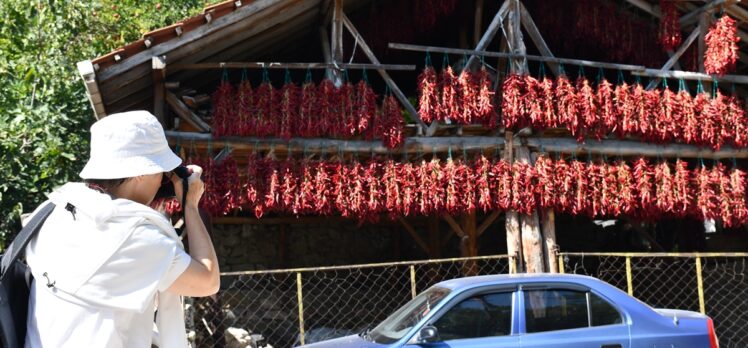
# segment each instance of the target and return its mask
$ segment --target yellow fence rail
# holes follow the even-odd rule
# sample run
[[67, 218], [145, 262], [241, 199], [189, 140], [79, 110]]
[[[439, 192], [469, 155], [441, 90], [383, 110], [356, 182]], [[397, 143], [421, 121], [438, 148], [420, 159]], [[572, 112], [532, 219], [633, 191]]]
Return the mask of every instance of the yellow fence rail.
[[647, 303], [657, 308], [672, 308], [696, 311], [709, 315], [714, 321], [721, 347], [748, 347], [748, 257], [748, 253], [560, 253], [559, 258], [560, 272], [590, 275], [612, 284]]

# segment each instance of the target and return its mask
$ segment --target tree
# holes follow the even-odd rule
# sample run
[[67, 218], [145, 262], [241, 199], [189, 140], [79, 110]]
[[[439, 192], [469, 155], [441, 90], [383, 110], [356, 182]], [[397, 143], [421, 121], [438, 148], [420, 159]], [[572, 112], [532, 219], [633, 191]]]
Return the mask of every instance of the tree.
[[197, 0], [170, 0], [164, 1], [142, 0], [86, 0], [42, 1], [0, 0], [0, 174], [0, 251], [20, 228], [20, 214], [32, 210], [45, 199], [45, 194], [65, 182], [78, 180], [78, 174], [88, 157], [89, 128], [95, 119], [76, 68], [76, 62], [97, 57], [128, 42], [134, 41], [150, 30], [168, 25], [200, 12], [204, 4]]

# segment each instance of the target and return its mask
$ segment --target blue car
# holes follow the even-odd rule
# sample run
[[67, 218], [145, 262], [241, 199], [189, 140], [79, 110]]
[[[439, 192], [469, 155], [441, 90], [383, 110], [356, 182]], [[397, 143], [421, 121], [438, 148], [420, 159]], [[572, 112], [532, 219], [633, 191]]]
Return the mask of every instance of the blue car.
[[420, 294], [403, 306], [374, 328], [361, 333], [304, 346], [306, 348], [366, 348], [405, 347], [460, 348], [464, 347], [487, 348], [518, 347], [529, 348], [610, 348], [669, 347], [718, 348], [718, 342], [712, 321], [709, 317], [696, 312], [666, 309], [654, 309], [605, 282], [588, 276], [555, 274], [518, 274], [469, 277], [450, 280], [438, 283]]

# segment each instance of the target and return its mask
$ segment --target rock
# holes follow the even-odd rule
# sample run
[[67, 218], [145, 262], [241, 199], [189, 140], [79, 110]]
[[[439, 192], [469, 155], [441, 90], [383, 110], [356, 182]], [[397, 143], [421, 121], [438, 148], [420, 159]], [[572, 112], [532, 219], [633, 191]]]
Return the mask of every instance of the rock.
[[252, 343], [252, 339], [248, 331], [240, 328], [236, 328], [230, 327], [225, 332], [226, 348], [242, 348], [253, 347]]

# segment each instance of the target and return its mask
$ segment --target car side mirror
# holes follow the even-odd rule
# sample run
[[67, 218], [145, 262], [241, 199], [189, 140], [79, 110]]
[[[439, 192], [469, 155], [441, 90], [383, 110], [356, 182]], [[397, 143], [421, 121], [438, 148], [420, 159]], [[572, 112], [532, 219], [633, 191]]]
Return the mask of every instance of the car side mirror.
[[419, 341], [422, 343], [433, 343], [440, 341], [439, 333], [435, 326], [428, 325], [420, 329], [419, 335]]

